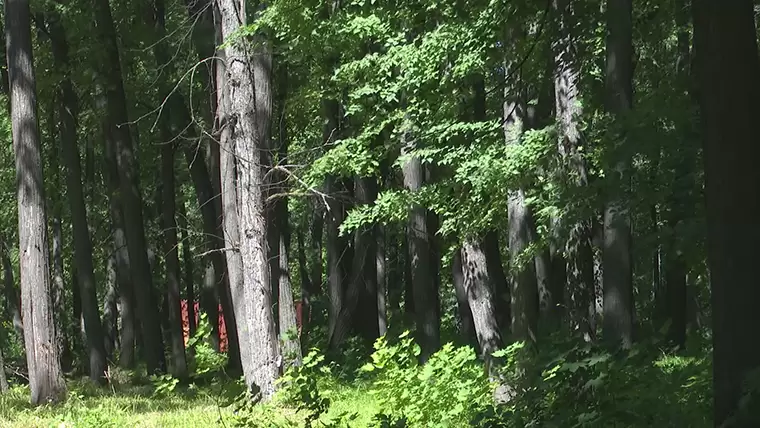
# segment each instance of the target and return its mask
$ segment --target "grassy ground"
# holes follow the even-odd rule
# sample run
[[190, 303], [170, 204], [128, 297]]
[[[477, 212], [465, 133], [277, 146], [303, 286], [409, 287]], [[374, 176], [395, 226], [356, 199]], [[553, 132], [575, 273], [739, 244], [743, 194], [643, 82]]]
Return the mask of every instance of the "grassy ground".
[[[29, 405], [29, 392], [27, 387], [17, 386], [8, 393], [0, 396], [0, 427], [34, 428], [39, 427], [73, 428], [88, 427], [230, 427], [236, 425], [236, 417], [232, 409], [223, 406], [223, 400], [213, 388], [198, 388], [182, 389], [160, 396], [153, 395], [151, 386], [133, 386], [125, 385], [109, 389], [96, 388], [84, 381], [70, 381], [67, 401], [59, 405], [34, 408]], [[357, 413], [352, 426], [368, 426], [376, 408], [373, 398], [364, 385], [345, 385], [331, 384], [325, 391], [325, 396], [330, 397], [333, 404], [324, 418], [329, 420], [343, 413]], [[290, 427], [303, 426], [303, 414], [294, 409], [278, 404], [276, 400], [272, 405], [256, 407], [252, 416], [254, 426], [269, 427]]]

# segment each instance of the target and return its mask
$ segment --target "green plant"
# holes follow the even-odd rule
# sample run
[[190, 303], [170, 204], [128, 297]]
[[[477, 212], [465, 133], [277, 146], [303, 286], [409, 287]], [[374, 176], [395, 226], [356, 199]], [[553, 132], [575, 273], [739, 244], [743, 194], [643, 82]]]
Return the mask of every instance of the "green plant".
[[291, 367], [278, 382], [282, 386], [281, 397], [285, 403], [296, 406], [297, 410], [305, 412], [305, 426], [309, 427], [325, 413], [330, 408], [330, 399], [323, 396], [319, 391], [317, 380], [320, 376], [329, 375], [329, 368], [323, 366], [324, 356], [313, 349], [303, 359], [302, 365]]
[[191, 368], [194, 377], [198, 378], [217, 373], [223, 370], [227, 363], [227, 355], [219, 352], [212, 348], [208, 339], [212, 333], [211, 326], [208, 320], [207, 314], [202, 313], [195, 333], [188, 341], [188, 347], [194, 349], [195, 353], [193, 364]]
[[362, 371], [376, 375], [375, 387], [371, 393], [376, 394], [382, 409], [376, 420], [379, 426], [418, 426], [437, 427], [462, 426], [466, 424], [479, 408], [484, 407], [489, 401], [491, 387], [471, 347], [455, 347], [450, 343], [446, 344], [423, 365], [418, 364], [417, 358], [420, 352], [419, 346], [415, 344], [409, 332], [407, 331], [400, 335], [398, 343], [390, 345], [384, 336], [377, 340], [371, 362], [362, 367]]

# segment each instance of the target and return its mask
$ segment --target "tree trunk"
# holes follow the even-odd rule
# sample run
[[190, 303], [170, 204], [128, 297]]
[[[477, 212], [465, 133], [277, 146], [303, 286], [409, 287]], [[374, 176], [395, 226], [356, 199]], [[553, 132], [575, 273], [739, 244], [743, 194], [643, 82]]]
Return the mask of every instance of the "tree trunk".
[[[259, 45], [254, 47], [244, 41], [227, 44], [224, 51], [227, 62], [226, 75], [228, 92], [224, 98], [224, 118], [222, 122], [226, 128], [223, 143], [225, 148], [233, 147], [237, 160], [237, 199], [239, 211], [239, 253], [242, 264], [241, 281], [231, 287], [236, 320], [241, 337], [240, 350], [242, 366], [247, 385], [251, 388], [258, 389], [263, 400], [268, 401], [275, 393], [275, 382], [281, 365], [272, 310], [266, 247], [266, 227], [262, 169], [263, 152], [269, 148], [269, 132], [271, 127], [272, 95], [271, 69], [272, 57], [265, 40], [259, 36]], [[247, 22], [244, 8], [233, 0], [219, 0], [222, 36], [225, 42]], [[226, 205], [225, 208], [235, 210], [235, 206]]]
[[376, 225], [376, 234], [377, 238], [375, 263], [376, 265], [376, 276], [377, 290], [376, 295], [378, 332], [379, 336], [384, 336], [387, 331], [388, 320], [387, 311], [387, 282], [386, 235], [384, 225]]
[[[438, 316], [439, 298], [431, 273], [430, 264], [431, 250], [426, 211], [423, 207], [416, 205], [410, 208], [407, 227], [408, 239], [408, 256], [410, 260], [411, 286], [416, 322], [417, 340], [421, 348], [420, 361], [425, 362], [440, 346], [440, 320]], [[416, 156], [411, 156], [402, 167], [405, 187], [412, 192], [417, 192], [422, 188], [424, 175], [420, 158]], [[412, 139], [409, 131], [405, 132], [402, 151], [404, 155], [409, 155], [415, 147], [415, 143]]]
[[[565, 160], [565, 174], [575, 178], [574, 186], [583, 187], [588, 186], [588, 176], [586, 164], [581, 146], [581, 138], [578, 120], [582, 112], [579, 96], [579, 72], [575, 57], [575, 12], [568, 0], [555, 0], [555, 8], [560, 15], [560, 24], [559, 39], [554, 43], [555, 66], [555, 92], [556, 116], [559, 138], [559, 153]], [[596, 334], [592, 328], [594, 304], [593, 300], [594, 288], [593, 255], [591, 244], [592, 237], [590, 220], [584, 219], [569, 226], [570, 234], [564, 251], [566, 263], [567, 291], [565, 297], [570, 310], [571, 328], [578, 331], [586, 340], [592, 340]]]
[[[606, 341], [616, 346], [621, 346], [626, 349], [631, 347], [633, 340], [633, 313], [634, 309], [632, 275], [631, 232], [629, 209], [622, 197], [630, 191], [630, 183], [628, 161], [620, 160], [608, 176], [607, 199], [604, 214], [604, 235], [602, 251], [604, 304], [603, 330]], [[607, 0], [606, 82], [607, 110], [618, 118], [623, 119], [632, 108], [633, 84], [632, 0]]]
[[489, 375], [495, 373], [496, 365], [492, 354], [500, 348], [502, 344], [501, 337], [496, 317], [493, 290], [493, 283], [488, 271], [485, 253], [481, 244], [471, 240], [464, 243], [461, 250], [462, 268], [464, 275], [464, 289], [472, 314], [473, 323], [482, 357], [486, 364], [486, 369]]
[[51, 284], [45, 209], [45, 202], [39, 132], [37, 118], [36, 82], [33, 62], [29, 4], [28, 0], [5, 0], [6, 45], [8, 64], [13, 144], [16, 162], [20, 262], [21, 296], [26, 353], [32, 406], [61, 401], [66, 396], [66, 388], [61, 369], [52, 310]]
[[[196, 299], [195, 295], [194, 278], [194, 264], [188, 226], [187, 215], [184, 200], [180, 200], [178, 207], [178, 222], [180, 234], [180, 238], [182, 249], [183, 275], [185, 293], [185, 297], [188, 316], [188, 337], [193, 338], [197, 330], [195, 312], [195, 303]], [[187, 349], [188, 357], [192, 357], [193, 349]]]
[[452, 280], [456, 296], [458, 313], [460, 320], [460, 334], [464, 343], [476, 346], [477, 343], [472, 311], [471, 311], [465, 288], [465, 276], [462, 263], [462, 249], [454, 250], [452, 265]]
[[107, 279], [107, 290], [103, 305], [102, 329], [104, 336], [104, 347], [106, 358], [111, 359], [118, 343], [118, 308], [117, 301], [119, 297], [116, 268], [116, 259], [114, 255], [108, 258], [106, 271]]
[[[757, 272], [756, 246], [760, 236], [760, 226], [755, 215], [760, 209], [760, 172], [756, 164], [760, 151], [756, 124], [760, 111], [757, 101], [760, 97], [760, 66], [753, 13], [753, 1], [721, 2], [694, 0], [694, 23], [704, 148], [708, 259], [711, 277], [713, 333], [714, 424], [719, 427], [736, 411], [747, 374], [760, 366], [760, 344], [754, 338], [760, 325], [760, 313], [757, 309], [760, 293]], [[737, 422], [734, 426], [755, 426], [748, 422]]]
[[13, 269], [9, 254], [9, 251], [2, 236], [0, 236], [0, 257], [2, 261], [3, 281], [5, 301], [5, 309], [8, 319], [12, 320], [12, 324], [14, 329], [21, 339], [24, 337], [23, 326], [20, 308], [20, 298], [18, 290], [15, 285]]
[[343, 209], [336, 196], [338, 188], [334, 177], [326, 177], [325, 192], [332, 197], [328, 201], [328, 209], [326, 215], [326, 234], [327, 270], [327, 291], [329, 301], [328, 312], [328, 333], [331, 338], [335, 336], [335, 332], [338, 327], [340, 314], [344, 306], [344, 273], [341, 261], [345, 256], [344, 251], [345, 247], [339, 234], [339, 227], [343, 220]]
[[9, 383], [8, 383], [5, 371], [5, 366], [4, 359], [1, 347], [0, 348], [0, 393], [4, 393], [9, 391]]
[[164, 372], [166, 364], [163, 351], [163, 343], [160, 330], [155, 327], [159, 325], [159, 318], [153, 296], [153, 280], [147, 254], [147, 245], [143, 219], [143, 202], [140, 189], [137, 162], [133, 151], [130, 127], [123, 124], [129, 123], [116, 35], [109, 3], [105, 0], [93, 0], [93, 6], [97, 32], [100, 42], [104, 47], [106, 58], [103, 62], [102, 72], [106, 87], [107, 109], [114, 153], [116, 157], [130, 265], [142, 334], [143, 348], [149, 374]]
[[93, 263], [92, 248], [88, 223], [77, 137], [78, 100], [69, 75], [69, 58], [66, 34], [59, 16], [53, 15], [50, 21], [50, 27], [54, 59], [58, 68], [65, 71], [64, 78], [60, 84], [60, 94], [59, 115], [63, 157], [67, 172], [66, 176], [67, 190], [72, 218], [72, 225], [74, 242], [75, 262], [78, 274], [79, 287], [90, 361], [89, 373], [92, 380], [99, 382], [104, 381], [107, 359], [104, 335], [99, 312]]

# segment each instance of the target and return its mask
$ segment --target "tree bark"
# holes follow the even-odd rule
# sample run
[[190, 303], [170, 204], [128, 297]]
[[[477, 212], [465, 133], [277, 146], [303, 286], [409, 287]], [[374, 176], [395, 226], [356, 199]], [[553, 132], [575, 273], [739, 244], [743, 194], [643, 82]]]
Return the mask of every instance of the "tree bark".
[[328, 312], [328, 333], [332, 341], [339, 323], [340, 314], [344, 306], [344, 272], [341, 260], [345, 257], [343, 241], [339, 235], [339, 227], [343, 220], [343, 208], [337, 198], [338, 186], [334, 177], [326, 177], [325, 192], [332, 197], [328, 200], [328, 209], [326, 215], [326, 232], [327, 272], [327, 292], [329, 301]]
[[[604, 306], [603, 329], [606, 341], [616, 346], [621, 346], [626, 349], [631, 347], [633, 340], [633, 313], [634, 309], [632, 276], [631, 231], [629, 210], [623, 197], [630, 189], [630, 183], [628, 161], [622, 160], [617, 162], [614, 169], [608, 177], [607, 198], [604, 214], [604, 235], [602, 251]], [[633, 77], [632, 6], [631, 0], [607, 0], [606, 82], [607, 110], [620, 120], [632, 109]]]
[[9, 391], [9, 383], [8, 383], [5, 371], [5, 366], [4, 359], [1, 347], [0, 348], [0, 393], [4, 393]]
[[464, 274], [464, 290], [472, 313], [473, 323], [482, 357], [485, 362], [489, 375], [493, 374], [496, 367], [495, 360], [492, 354], [501, 348], [502, 342], [495, 311], [493, 288], [493, 283], [488, 271], [485, 253], [480, 243], [471, 240], [464, 243], [461, 251], [462, 267]]
[[5, 0], [5, 11], [6, 43], [10, 89], [12, 133], [16, 167], [20, 258], [21, 298], [24, 327], [25, 344], [32, 406], [64, 400], [66, 388], [62, 375], [52, 311], [50, 270], [46, 224], [45, 202], [37, 111], [36, 86], [31, 36], [29, 2], [25, 0]]
[[[574, 185], [582, 188], [588, 185], [588, 174], [583, 152], [578, 120], [582, 112], [579, 89], [579, 75], [575, 49], [576, 18], [573, 6], [568, 0], [554, 0], [555, 10], [560, 14], [559, 37], [554, 44], [555, 66], [555, 92], [556, 116], [559, 138], [559, 153], [565, 160], [565, 174], [574, 177]], [[570, 234], [565, 247], [564, 256], [566, 263], [567, 292], [565, 296], [570, 312], [571, 328], [578, 331], [586, 340], [591, 340], [596, 336], [592, 325], [594, 318], [594, 281], [591, 222], [586, 218], [569, 226]]]
[[[237, 199], [239, 211], [239, 252], [242, 263], [242, 280], [232, 288], [233, 303], [238, 330], [241, 336], [248, 336], [245, 341], [241, 340], [240, 352], [244, 375], [249, 388], [258, 388], [263, 400], [268, 401], [275, 393], [275, 383], [281, 365], [272, 310], [267, 253], [263, 168], [264, 151], [270, 148], [270, 137], [272, 106], [272, 55], [263, 37], [259, 35], [256, 48], [244, 41], [229, 43], [224, 48], [227, 63], [226, 74], [228, 92], [225, 97], [223, 126], [228, 127], [226, 147], [233, 147], [237, 162]], [[219, 0], [222, 36], [225, 43], [242, 26], [246, 25], [246, 14], [243, 6], [232, 0]]]
[[105, 0], [93, 0], [93, 5], [97, 34], [106, 54], [102, 71], [105, 85], [107, 102], [107, 112], [113, 137], [111, 141], [117, 162], [124, 220], [131, 271], [134, 282], [134, 289], [141, 328], [144, 353], [149, 373], [159, 373], [165, 371], [166, 366], [160, 330], [155, 327], [159, 325], [159, 317], [153, 297], [153, 280], [147, 253], [147, 243], [143, 220], [143, 202], [140, 189], [137, 162], [133, 151], [130, 127], [124, 124], [129, 123], [116, 34], [109, 3]]
[[[757, 309], [760, 293], [757, 272], [756, 246], [760, 236], [760, 226], [755, 215], [760, 209], [760, 171], [756, 165], [760, 152], [756, 123], [760, 113], [760, 79], [760, 67], [752, 0], [725, 2], [694, 0], [694, 25], [704, 149], [708, 260], [712, 291], [714, 418], [715, 427], [722, 426], [737, 409], [746, 375], [760, 366], [760, 342], [753, 340], [760, 325], [760, 313]], [[737, 421], [730, 426], [750, 427], [753, 423]]]
[[[194, 337], [197, 328], [195, 314], [195, 303], [196, 299], [195, 295], [194, 278], [194, 264], [188, 226], [187, 215], [184, 200], [180, 200], [178, 207], [178, 221], [182, 251], [182, 260], [183, 264], [182, 268], [186, 301], [188, 317], [188, 335], [190, 338]], [[192, 356], [193, 349], [187, 349], [189, 359]]]
[[378, 332], [379, 336], [384, 336], [387, 331], [388, 322], [387, 309], [387, 270], [386, 247], [386, 239], [385, 227], [381, 225], [376, 225], [376, 234], [377, 238], [375, 263], [376, 265], [376, 276], [377, 290], [376, 295]]
[[477, 345], [477, 338], [474, 325], [472, 312], [470, 308], [465, 287], [465, 278], [462, 261], [462, 250], [458, 249], [454, 251], [452, 263], [452, 280], [456, 296], [458, 313], [460, 320], [460, 334], [464, 343], [472, 345]]
[[116, 260], [115, 256], [108, 257], [106, 272], [106, 278], [107, 290], [103, 305], [102, 329], [104, 336], [104, 350], [107, 359], [111, 359], [118, 343], [118, 306], [117, 301], [119, 297], [116, 267]]
[[[407, 228], [408, 238], [408, 257], [410, 261], [412, 299], [416, 321], [417, 339], [421, 349], [420, 360], [424, 363], [440, 346], [440, 320], [438, 316], [439, 298], [431, 273], [430, 264], [430, 256], [431, 250], [426, 211], [424, 207], [415, 204], [409, 211]], [[405, 187], [411, 192], [418, 192], [423, 185], [424, 173], [420, 158], [416, 156], [411, 156], [402, 167]], [[414, 149], [416, 144], [407, 130], [402, 143], [402, 154], [409, 155]]]

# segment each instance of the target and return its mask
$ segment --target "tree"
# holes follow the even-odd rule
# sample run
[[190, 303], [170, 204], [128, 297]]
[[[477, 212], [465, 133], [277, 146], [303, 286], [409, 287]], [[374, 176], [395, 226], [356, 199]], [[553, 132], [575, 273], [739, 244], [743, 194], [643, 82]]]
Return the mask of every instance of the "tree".
[[272, 106], [272, 56], [266, 41], [261, 35], [257, 36], [255, 46], [233, 37], [241, 26], [246, 24], [246, 14], [234, 0], [223, 0], [218, 3], [220, 14], [221, 33], [225, 42], [226, 86], [217, 86], [227, 91], [224, 97], [224, 115], [223, 126], [228, 128], [222, 137], [227, 139], [225, 145], [234, 149], [237, 172], [236, 176], [237, 206], [225, 206], [225, 216], [228, 209], [239, 210], [239, 251], [242, 263], [242, 280], [231, 287], [236, 321], [240, 335], [249, 337], [241, 341], [240, 352], [244, 375], [249, 388], [258, 388], [262, 399], [268, 400], [273, 396], [280, 366], [275, 324], [272, 312], [266, 241], [267, 234], [266, 225], [263, 169], [264, 151], [270, 147], [270, 137]]
[[24, 322], [24, 337], [32, 405], [61, 401], [65, 397], [66, 391], [61, 368], [52, 311], [50, 270], [45, 212], [45, 205], [39, 131], [37, 123], [37, 99], [31, 36], [29, 2], [25, 0], [10, 0], [5, 2], [5, 21], [13, 142], [16, 164], [19, 235], [22, 314]]
[[760, 173], [755, 164], [760, 155], [755, 124], [760, 111], [757, 101], [760, 97], [760, 68], [752, 1], [747, 0], [725, 3], [702, 0], [694, 0], [694, 26], [703, 137], [708, 256], [711, 282], [713, 325], [713, 359], [714, 425], [750, 426], [751, 424], [728, 419], [737, 411], [742, 391], [742, 383], [750, 371], [760, 367], [760, 344], [751, 339], [760, 325], [760, 312], [756, 307], [760, 294], [754, 256], [756, 243], [760, 237], [760, 226], [754, 217], [760, 206]]
[[[630, 218], [624, 197], [630, 186], [628, 162], [622, 159], [617, 161], [614, 170], [610, 172], [610, 181], [604, 215], [603, 263], [604, 312], [603, 325], [605, 340], [629, 349], [633, 340], [633, 285]], [[632, 4], [630, 0], [607, 0], [606, 88], [607, 96], [607, 110], [622, 122], [632, 107], [633, 87], [633, 77]]]
[[153, 295], [153, 280], [147, 252], [147, 245], [143, 219], [143, 203], [130, 129], [126, 124], [128, 120], [127, 106], [117, 42], [110, 6], [107, 0], [93, 0], [96, 31], [103, 45], [105, 57], [100, 71], [105, 85], [106, 102], [109, 131], [113, 138], [107, 138], [115, 157], [119, 180], [119, 184], [131, 273], [132, 275], [146, 362], [150, 373], [157, 373], [165, 371], [165, 358], [163, 352], [163, 343], [160, 330], [155, 327], [159, 324], [158, 310]]
[[101, 382], [105, 379], [106, 361], [106, 354], [103, 329], [99, 312], [93, 263], [92, 244], [89, 231], [82, 179], [79, 151], [77, 143], [77, 122], [78, 100], [71, 79], [66, 34], [59, 15], [50, 15], [49, 26], [55, 64], [64, 72], [63, 80], [59, 83], [60, 91], [59, 115], [62, 152], [66, 169], [66, 179], [72, 222], [76, 269], [86, 333], [89, 357], [89, 375], [92, 380]]

